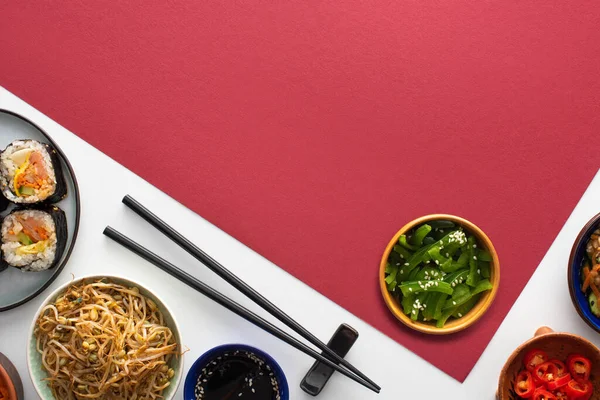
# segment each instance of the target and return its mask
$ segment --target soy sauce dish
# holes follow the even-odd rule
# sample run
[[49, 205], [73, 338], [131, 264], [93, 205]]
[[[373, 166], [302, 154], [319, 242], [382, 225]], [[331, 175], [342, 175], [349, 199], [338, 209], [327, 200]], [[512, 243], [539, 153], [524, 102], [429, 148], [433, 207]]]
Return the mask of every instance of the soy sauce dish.
[[433, 214], [416, 219], [403, 226], [390, 241], [382, 257], [379, 272], [380, 287], [385, 303], [393, 314], [403, 323], [413, 329], [430, 334], [447, 334], [463, 330], [477, 321], [487, 310], [495, 298], [499, 283], [499, 263], [497, 254], [491, 241], [483, 231], [471, 222], [459, 217], [443, 214]]
[[224, 400], [228, 399], [237, 400], [289, 400], [289, 392], [286, 378], [282, 370], [273, 358], [260, 350], [249, 346], [237, 344], [229, 344], [216, 347], [203, 354], [191, 367], [186, 378], [184, 388], [184, 400]]

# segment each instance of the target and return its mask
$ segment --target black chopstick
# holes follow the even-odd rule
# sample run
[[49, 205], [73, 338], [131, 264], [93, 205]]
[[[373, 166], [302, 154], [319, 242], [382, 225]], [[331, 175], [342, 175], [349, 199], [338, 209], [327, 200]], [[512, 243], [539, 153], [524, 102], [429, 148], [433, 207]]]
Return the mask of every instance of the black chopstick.
[[342, 365], [369, 383], [375, 388], [380, 389], [380, 387], [350, 363], [332, 350], [324, 343], [276, 306], [230, 271], [223, 266], [178, 232], [129, 195], [126, 195], [121, 201], [127, 206], [169, 238], [210, 269], [253, 301], [314, 345], [323, 351], [323, 355], [335, 362]]
[[266, 320], [227, 297], [218, 292], [189, 274], [180, 269], [111, 227], [107, 226], [103, 233], [108, 237], [115, 241], [134, 253], [138, 255], [209, 298], [279, 339], [319, 361], [325, 364], [364, 386], [378, 393], [380, 390], [361, 378], [353, 374], [344, 368], [336, 364]]

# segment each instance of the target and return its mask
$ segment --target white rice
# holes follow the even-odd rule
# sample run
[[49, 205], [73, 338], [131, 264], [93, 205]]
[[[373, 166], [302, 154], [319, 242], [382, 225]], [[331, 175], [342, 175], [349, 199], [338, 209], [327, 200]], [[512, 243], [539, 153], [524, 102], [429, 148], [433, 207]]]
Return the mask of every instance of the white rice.
[[[55, 256], [57, 244], [56, 229], [53, 218], [47, 213], [37, 210], [24, 210], [13, 212], [6, 217], [2, 223], [1, 233], [2, 235], [2, 243], [1, 248], [4, 260], [10, 265], [21, 268], [24, 271], [42, 271], [48, 269], [53, 263]], [[51, 233], [48, 239], [49, 243], [44, 252], [35, 254], [28, 254], [20, 255], [16, 254], [16, 250], [23, 245], [18, 241], [9, 241], [8, 235], [12, 227], [16, 234], [23, 228], [17, 220], [15, 215], [27, 218], [34, 218], [41, 221], [46, 230]]]
[[[46, 148], [42, 143], [34, 140], [15, 140], [0, 154], [0, 183], [5, 197], [12, 202], [23, 203], [36, 203], [44, 200], [53, 194], [56, 190], [56, 178], [53, 164]], [[12, 153], [25, 149], [32, 149], [41, 153], [48, 175], [48, 186], [40, 189], [35, 189], [36, 193], [32, 195], [23, 197], [17, 196], [14, 192], [13, 182], [15, 173], [19, 167], [11, 158]]]

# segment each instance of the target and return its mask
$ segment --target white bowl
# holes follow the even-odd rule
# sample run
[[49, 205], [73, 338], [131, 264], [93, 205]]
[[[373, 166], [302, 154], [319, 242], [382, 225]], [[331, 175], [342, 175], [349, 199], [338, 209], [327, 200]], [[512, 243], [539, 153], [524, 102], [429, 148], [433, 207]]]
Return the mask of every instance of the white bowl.
[[[29, 373], [35, 388], [39, 396], [43, 400], [60, 400], [55, 398], [52, 393], [50, 388], [43, 379], [47, 377], [46, 372], [42, 367], [41, 356], [37, 351], [36, 346], [36, 340], [33, 332], [39, 315], [44, 307], [53, 301], [70, 286], [74, 284], [78, 284], [84, 280], [88, 281], [99, 280], [105, 278], [112, 282], [129, 287], [137, 287], [142, 294], [154, 301], [163, 314], [166, 323], [173, 333], [181, 351], [182, 341], [178, 326], [171, 312], [161, 300], [149, 289], [140, 283], [121, 277], [101, 275], [90, 275], [70, 281], [62, 285], [50, 294], [43, 302], [35, 314], [34, 318], [29, 331], [29, 341], [27, 349], [27, 361]], [[171, 400], [174, 398], [183, 375], [183, 356], [179, 356], [171, 358], [170, 367], [174, 369], [175, 374], [171, 381], [171, 385], [162, 393], [165, 400]]]

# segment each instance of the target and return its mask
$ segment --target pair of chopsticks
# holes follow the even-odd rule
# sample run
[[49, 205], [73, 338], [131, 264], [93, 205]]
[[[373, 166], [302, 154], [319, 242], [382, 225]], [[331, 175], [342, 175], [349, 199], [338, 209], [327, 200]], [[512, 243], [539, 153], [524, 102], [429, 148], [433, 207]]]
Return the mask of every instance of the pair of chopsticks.
[[323, 351], [321, 354], [271, 323], [205, 284], [109, 226], [106, 227], [103, 233], [113, 240], [209, 298], [279, 339], [373, 391], [379, 393], [381, 388], [351, 364], [332, 350], [315, 336], [259, 293], [191, 242], [129, 195], [123, 198], [123, 203], [178, 245], [242, 293], [311, 343]]

